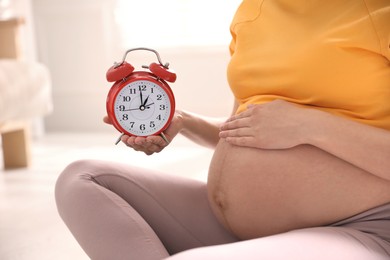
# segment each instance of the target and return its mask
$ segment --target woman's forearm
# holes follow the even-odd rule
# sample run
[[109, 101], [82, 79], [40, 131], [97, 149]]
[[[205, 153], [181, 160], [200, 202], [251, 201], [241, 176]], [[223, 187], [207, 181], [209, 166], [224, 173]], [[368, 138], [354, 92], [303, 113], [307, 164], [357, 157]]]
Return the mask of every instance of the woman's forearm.
[[320, 111], [316, 111], [314, 115], [315, 117], [312, 132], [309, 142], [310, 143], [348, 162], [364, 170], [384, 179], [390, 180], [390, 131], [362, 124], [336, 116]]
[[183, 126], [180, 133], [196, 143], [203, 146], [211, 148], [215, 148], [219, 140], [219, 128], [220, 124], [224, 121], [224, 119], [212, 118], [200, 116], [195, 114], [184, 111], [177, 111], [182, 117]]

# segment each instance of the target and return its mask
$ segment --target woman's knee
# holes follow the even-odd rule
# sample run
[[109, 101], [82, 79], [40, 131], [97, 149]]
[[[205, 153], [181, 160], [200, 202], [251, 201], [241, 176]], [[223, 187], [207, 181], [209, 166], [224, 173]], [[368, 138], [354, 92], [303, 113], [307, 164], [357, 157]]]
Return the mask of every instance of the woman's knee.
[[66, 205], [70, 204], [76, 200], [77, 192], [80, 188], [80, 181], [85, 183], [92, 180], [92, 174], [94, 171], [95, 165], [97, 162], [90, 160], [80, 160], [74, 162], [70, 164], [62, 171], [57, 180], [55, 186], [55, 197], [57, 206], [59, 209], [66, 206]]

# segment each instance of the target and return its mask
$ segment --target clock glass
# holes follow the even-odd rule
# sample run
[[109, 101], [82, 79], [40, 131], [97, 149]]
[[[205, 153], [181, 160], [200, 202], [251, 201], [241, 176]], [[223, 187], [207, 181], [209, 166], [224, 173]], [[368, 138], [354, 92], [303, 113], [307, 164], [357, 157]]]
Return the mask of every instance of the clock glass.
[[124, 130], [132, 135], [141, 136], [145, 136], [157, 134], [164, 130], [171, 116], [172, 110], [172, 104], [170, 95], [165, 91], [163, 87], [152, 81], [146, 80], [137, 80], [131, 82], [123, 87], [116, 95], [114, 103], [114, 109], [115, 117], [118, 123]]

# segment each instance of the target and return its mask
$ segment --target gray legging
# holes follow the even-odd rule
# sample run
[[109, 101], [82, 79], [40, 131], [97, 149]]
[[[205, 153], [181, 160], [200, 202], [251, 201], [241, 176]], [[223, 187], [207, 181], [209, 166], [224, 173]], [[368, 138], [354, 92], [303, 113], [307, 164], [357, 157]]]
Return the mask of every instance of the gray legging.
[[58, 211], [66, 224], [81, 246], [91, 259], [113, 260], [128, 259], [144, 260], [155, 259], [281, 259], [301, 260], [308, 259], [379, 260], [390, 259], [390, 212], [390, 205], [385, 205], [331, 226], [303, 229], [272, 236], [245, 241], [240, 241], [222, 227], [214, 216], [208, 203], [206, 184], [198, 181], [121, 164], [99, 161], [78, 161], [68, 166], [58, 179], [55, 192]]

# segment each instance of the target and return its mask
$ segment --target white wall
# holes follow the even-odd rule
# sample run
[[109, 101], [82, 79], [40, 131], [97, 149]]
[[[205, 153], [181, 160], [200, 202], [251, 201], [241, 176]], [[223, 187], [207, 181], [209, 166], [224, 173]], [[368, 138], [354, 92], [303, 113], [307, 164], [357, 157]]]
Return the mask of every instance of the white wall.
[[[48, 66], [52, 75], [53, 87], [54, 111], [46, 120], [46, 131], [112, 131], [112, 128], [100, 122], [105, 113], [105, 103], [106, 95], [111, 85], [105, 79], [105, 74], [108, 68], [116, 61], [120, 61], [125, 50], [120, 47], [118, 29], [114, 22], [112, 9], [115, 1], [107, 0], [33, 0], [33, 8], [37, 37], [38, 54], [39, 60]], [[226, 68], [229, 57], [227, 46], [217, 47], [166, 48], [158, 50], [163, 60], [169, 62], [178, 75], [178, 81], [171, 85], [177, 99], [177, 107], [195, 112], [212, 116], [226, 116], [230, 113], [233, 100], [226, 82]], [[155, 61], [154, 56], [135, 54], [130, 54], [127, 60], [137, 67]], [[139, 46], [128, 46], [130, 48]]]

